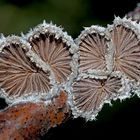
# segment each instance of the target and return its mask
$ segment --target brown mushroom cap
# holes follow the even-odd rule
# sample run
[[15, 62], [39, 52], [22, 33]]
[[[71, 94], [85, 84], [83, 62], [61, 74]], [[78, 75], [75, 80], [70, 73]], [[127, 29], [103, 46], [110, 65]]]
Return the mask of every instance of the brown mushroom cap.
[[[79, 51], [80, 55], [79, 60], [79, 70], [80, 72], [84, 72], [88, 70], [88, 69], [103, 70], [111, 70], [109, 65], [111, 65], [110, 61], [108, 57], [110, 56], [108, 55], [110, 50], [109, 45], [111, 42], [106, 33], [105, 32], [105, 28], [97, 26], [90, 26], [92, 27], [87, 27], [79, 36], [76, 41], [79, 46]], [[110, 62], [107, 62], [108, 61]]]
[[121, 19], [120, 18], [116, 18], [113, 25], [108, 27], [107, 29], [110, 33], [113, 44], [114, 53], [113, 60], [114, 58], [114, 63], [113, 70], [115, 71], [119, 71], [126, 75], [129, 79], [133, 81], [135, 85], [139, 81], [140, 77], [140, 46], [139, 33], [139, 29], [138, 24], [130, 20], [125, 18]]
[[13, 100], [19, 97], [22, 97], [30, 95], [47, 95], [51, 87], [49, 76], [50, 76], [50, 72], [48, 71], [44, 72], [41, 68], [37, 67], [35, 63], [31, 61], [29, 57], [25, 54], [29, 51], [29, 48], [23, 43], [21, 38], [13, 36], [9, 37], [7, 37], [3, 42], [0, 47], [2, 48], [0, 54], [0, 81], [1, 95], [9, 99], [13, 99]]
[[72, 72], [76, 73], [76, 67], [78, 67], [74, 64], [77, 60], [74, 57], [77, 47], [71, 37], [67, 35], [67, 33], [62, 31], [62, 29], [51, 24], [48, 24], [44, 22], [45, 23], [41, 24], [34, 28], [34, 30], [27, 34], [27, 41], [29, 41], [32, 47], [32, 51], [38, 55], [41, 59], [44, 62], [48, 65], [53, 73], [54, 73], [55, 79], [59, 84], [64, 83], [65, 83], [70, 79]]
[[78, 115], [76, 116], [81, 116], [89, 120], [95, 119], [96, 116], [100, 110], [101, 110], [104, 103], [109, 102], [113, 99], [115, 99], [123, 97], [125, 94], [129, 96], [128, 91], [128, 93], [124, 93], [126, 92], [127, 85], [123, 83], [123, 77], [118, 73], [106, 74], [104, 78], [97, 78], [95, 77], [91, 74], [86, 74], [85, 72], [85, 74], [81, 76], [79, 74], [79, 78], [74, 83], [72, 86], [73, 98], [73, 111]]

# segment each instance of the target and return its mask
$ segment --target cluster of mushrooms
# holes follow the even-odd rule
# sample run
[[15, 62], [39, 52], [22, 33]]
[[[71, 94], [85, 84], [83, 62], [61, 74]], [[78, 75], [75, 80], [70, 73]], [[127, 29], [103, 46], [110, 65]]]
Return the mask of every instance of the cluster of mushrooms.
[[82, 117], [88, 120], [94, 120], [105, 103], [111, 103], [112, 100], [118, 99], [123, 100], [132, 96], [132, 93], [140, 96], [140, 24], [125, 17], [123, 18], [115, 17], [113, 24], [106, 27], [95, 26], [87, 27], [80, 34], [77, 39], [73, 40], [62, 28], [55, 25], [46, 23], [45, 21], [41, 24], [37, 26], [26, 34], [20, 37], [12, 35], [5, 37], [1, 34], [0, 43], [0, 97], [4, 98], [9, 105], [18, 104], [24, 102], [31, 102], [35, 103], [40, 102], [44, 102], [46, 106], [51, 104], [54, 98], [59, 96], [63, 92], [67, 97], [66, 103], [75, 118]]

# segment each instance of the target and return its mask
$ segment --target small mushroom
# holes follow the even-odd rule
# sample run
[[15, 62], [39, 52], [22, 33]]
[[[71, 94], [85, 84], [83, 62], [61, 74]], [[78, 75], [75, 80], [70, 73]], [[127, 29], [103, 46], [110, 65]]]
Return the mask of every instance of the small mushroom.
[[77, 80], [73, 83], [71, 92], [73, 93], [72, 97], [73, 99], [72, 108], [74, 116], [76, 117], [80, 116], [86, 118], [87, 120], [91, 120], [95, 119], [98, 114], [98, 113], [102, 108], [105, 102], [106, 103], [110, 103], [111, 100], [115, 100], [119, 98], [120, 99], [124, 99], [130, 96], [129, 92], [130, 90], [130, 88], [128, 84], [125, 80], [126, 80], [120, 73], [114, 72], [110, 74], [106, 73], [106, 75], [104, 72], [104, 78], [103, 76], [99, 78], [95, 77], [90, 71], [90, 75], [89, 73], [85, 73], [78, 76]]
[[19, 37], [13, 36], [9, 36], [9, 37], [1, 39], [0, 50], [0, 87], [1, 91], [0, 92], [0, 96], [4, 97], [9, 101], [13, 102], [19, 98], [23, 101], [23, 97], [33, 96], [32, 97], [36, 96], [45, 95], [46, 96], [51, 88], [50, 79], [49, 80], [50, 72], [48, 71], [44, 71], [35, 64], [37, 63], [32, 62], [30, 58], [26, 55], [27, 53], [30, 49], [30, 45]]
[[88, 69], [103, 70], [107, 70], [111, 71], [112, 65], [112, 60], [110, 59], [111, 55], [110, 57], [112, 51], [109, 49], [111, 49], [110, 44], [111, 42], [108, 36], [105, 31], [105, 28], [97, 26], [92, 26], [90, 27], [86, 27], [84, 31], [82, 31], [78, 38], [76, 40], [77, 44], [79, 47], [79, 51], [80, 55], [79, 60], [79, 70], [80, 72], [84, 72], [88, 70]]
[[116, 17], [113, 25], [108, 26], [107, 30], [111, 33], [110, 34], [112, 40], [114, 53], [113, 54], [114, 63], [113, 70], [115, 71], [119, 71], [126, 75], [135, 85], [137, 84], [140, 78], [140, 38], [139, 25], [135, 22], [125, 18], [122, 19], [118, 17]]
[[39, 25], [29, 32], [26, 36], [27, 41], [29, 41], [32, 47], [32, 51], [38, 55], [41, 59], [44, 63], [45, 62], [54, 74], [56, 81], [61, 84], [61, 83], [65, 83], [70, 79], [72, 72], [76, 73], [76, 67], [78, 67], [74, 64], [78, 62], [77, 61], [74, 55], [75, 54], [77, 50], [77, 46], [75, 44], [73, 40], [70, 36], [68, 36], [66, 32], [63, 32], [62, 28], [56, 26], [52, 24], [47, 24], [44, 20], [44, 23]]

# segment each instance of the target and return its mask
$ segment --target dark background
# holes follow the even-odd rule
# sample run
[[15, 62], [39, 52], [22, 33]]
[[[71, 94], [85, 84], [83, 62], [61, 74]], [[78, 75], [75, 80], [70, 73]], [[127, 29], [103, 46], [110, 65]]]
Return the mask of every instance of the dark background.
[[126, 2], [125, 1], [121, 2], [117, 0], [110, 0], [112, 1], [106, 0], [103, 1], [99, 0], [0, 0], [0, 32], [6, 34], [4, 35], [14, 34], [18, 35], [22, 32], [27, 33], [29, 29], [33, 27], [42, 22], [43, 22], [44, 18], [47, 22], [53, 21], [52, 22], [58, 25], [62, 25], [67, 32], [75, 38], [79, 35], [84, 26], [90, 26], [94, 24], [105, 26], [108, 24], [111, 24], [114, 18], [114, 15], [122, 17], [128, 12], [133, 10], [136, 5], [139, 1], [137, 0], [130, 0]]
[[[139, 0], [130, 0], [125, 3], [125, 1], [121, 2], [114, 0], [110, 1], [90, 0], [0, 0], [0, 32], [7, 36], [7, 35], [12, 34], [20, 35], [21, 32], [27, 33], [29, 29], [35, 26], [43, 21], [44, 19], [48, 22], [52, 21], [54, 23], [58, 25], [62, 25], [67, 32], [75, 38], [79, 35], [84, 26], [90, 26], [94, 24], [105, 26], [108, 24], [112, 24], [113, 18], [114, 20], [114, 15], [122, 17], [130, 11], [134, 9]], [[140, 100], [135, 96], [130, 99], [128, 99], [122, 103], [118, 100], [113, 102], [113, 106], [105, 105], [102, 110], [99, 114], [96, 121], [88, 122], [81, 118], [75, 119], [70, 119], [64, 124], [56, 128], [51, 129], [42, 139], [45, 140], [59, 140], [76, 139], [93, 140], [101, 138], [108, 139], [120, 138], [124, 138], [132, 136], [134, 140], [139, 138], [140, 114]], [[0, 105], [3, 109], [5, 106], [4, 100], [0, 100]]]

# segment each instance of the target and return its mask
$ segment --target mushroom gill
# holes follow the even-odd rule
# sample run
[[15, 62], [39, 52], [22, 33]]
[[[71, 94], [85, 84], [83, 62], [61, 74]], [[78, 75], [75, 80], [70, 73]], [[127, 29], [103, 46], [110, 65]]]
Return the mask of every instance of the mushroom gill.
[[[95, 119], [96, 116], [101, 109], [104, 104], [109, 102], [113, 99], [114, 100], [118, 98], [120, 99], [128, 97], [129, 96], [128, 92], [126, 92], [126, 87], [128, 91], [128, 89], [127, 85], [123, 83], [123, 79], [122, 75], [114, 72], [115, 73], [110, 74], [106, 74], [104, 78], [97, 78], [95, 77], [91, 74], [85, 74], [84, 76], [80, 76], [79, 74], [79, 78], [74, 83], [72, 86], [73, 98], [73, 110], [74, 114], [77, 114], [74, 116], [81, 116], [89, 120]], [[128, 94], [128, 96], [126, 95]]]
[[51, 86], [49, 78], [49, 73], [48, 71], [44, 72], [42, 69], [37, 67], [35, 63], [30, 60], [30, 58], [25, 54], [28, 52], [29, 48], [27, 47], [26, 46], [19, 37], [11, 36], [12, 37], [7, 37], [3, 42], [0, 47], [2, 48], [0, 54], [0, 85], [1, 91], [0, 95], [8, 98], [9, 99], [15, 99], [19, 97], [22, 97], [30, 95], [40, 95], [44, 94], [46, 95], [49, 91], [51, 87]]
[[138, 30], [139, 32], [138, 26], [136, 23], [130, 20], [125, 18], [121, 19], [120, 18], [116, 18], [113, 25], [108, 27], [108, 29], [110, 33], [112, 39], [114, 52], [114, 63], [113, 70], [115, 71], [119, 71], [126, 75], [126, 76], [136, 84], [139, 81], [140, 77], [140, 42], [138, 38]]
[[72, 60], [73, 54], [70, 50], [75, 44], [71, 38], [71, 37], [67, 35], [67, 33], [62, 31], [62, 29], [51, 24], [48, 24], [44, 22], [43, 24], [39, 25], [32, 31], [28, 34], [27, 35], [27, 39], [30, 43], [32, 47], [32, 51], [38, 55], [50, 68], [53, 73], [54, 73], [55, 79], [58, 83], [65, 83], [72, 72], [71, 64]]
[[[97, 26], [90, 26], [92, 27], [85, 28], [85, 29], [80, 35], [77, 39], [76, 41], [79, 46], [80, 55], [79, 62], [79, 70], [80, 72], [84, 72], [88, 70], [88, 69], [103, 70], [110, 70], [109, 64], [110, 66], [111, 64], [111, 62], [108, 57], [109, 57], [108, 53], [109, 49], [109, 46], [110, 40], [105, 32], [105, 28]], [[106, 61], [110, 61], [109, 63]]]

